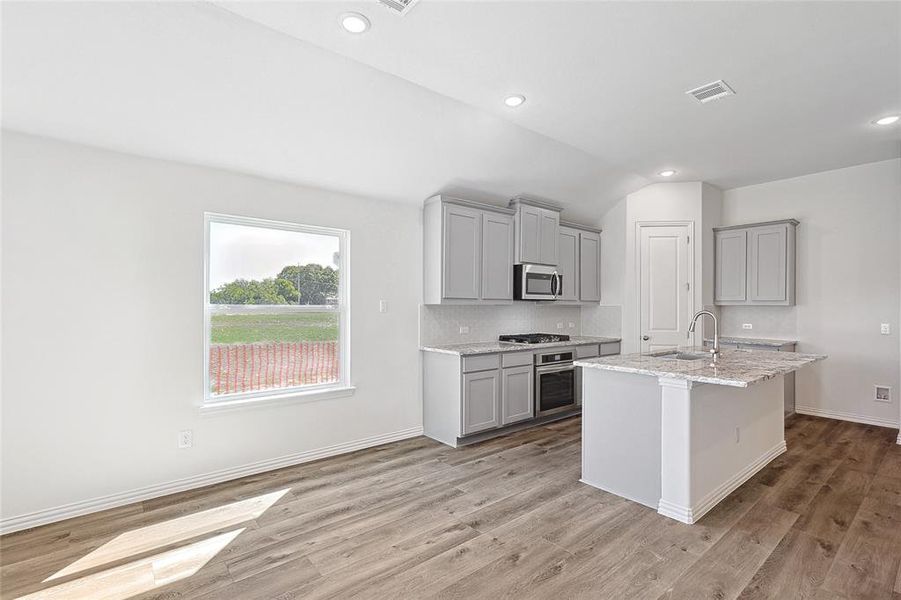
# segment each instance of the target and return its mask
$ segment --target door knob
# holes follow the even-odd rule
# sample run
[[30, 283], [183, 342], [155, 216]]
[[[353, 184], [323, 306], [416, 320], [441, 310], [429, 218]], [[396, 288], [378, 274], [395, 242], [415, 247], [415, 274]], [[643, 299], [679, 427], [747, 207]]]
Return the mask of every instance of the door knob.
[[646, 335], [644, 335], [643, 337], [642, 335], [642, 340], [645, 341], [651, 340], [650, 339], [650, 337]]

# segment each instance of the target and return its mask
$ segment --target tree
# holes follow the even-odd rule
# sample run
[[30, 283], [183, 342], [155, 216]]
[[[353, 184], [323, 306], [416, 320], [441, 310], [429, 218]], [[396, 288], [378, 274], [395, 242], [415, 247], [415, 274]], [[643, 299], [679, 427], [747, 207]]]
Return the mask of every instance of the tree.
[[210, 293], [210, 302], [214, 304], [252, 304], [265, 305], [286, 304], [287, 300], [279, 293], [279, 287], [273, 279], [269, 278], [261, 281], [240, 279], [223, 285]]
[[323, 305], [333, 303], [337, 297], [338, 289], [338, 270], [316, 264], [308, 264], [303, 266], [291, 265], [284, 267], [276, 278], [268, 278], [261, 281], [240, 279], [222, 285], [210, 293], [210, 304], [286, 305], [284, 304]]
[[298, 304], [298, 293], [294, 283], [287, 279], [279, 277], [275, 281], [277, 292], [280, 297], [284, 299], [284, 303], [291, 304]]
[[304, 305], [324, 305], [334, 301], [337, 297], [338, 291], [338, 271], [334, 268], [317, 264], [308, 264], [303, 266], [291, 265], [284, 267], [278, 275], [277, 280], [287, 280], [294, 286], [295, 294], [299, 291], [299, 300], [296, 295], [292, 302]]

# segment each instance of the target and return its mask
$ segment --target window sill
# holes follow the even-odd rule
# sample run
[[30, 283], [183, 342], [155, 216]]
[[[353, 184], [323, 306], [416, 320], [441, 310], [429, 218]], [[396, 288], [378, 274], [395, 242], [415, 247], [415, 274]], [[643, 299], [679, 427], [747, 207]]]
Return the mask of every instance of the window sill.
[[279, 394], [239, 398], [227, 400], [205, 402], [199, 408], [200, 414], [214, 414], [261, 407], [267, 407], [284, 404], [293, 404], [349, 397], [354, 394], [356, 387], [351, 385], [349, 386], [303, 391], [295, 391]]

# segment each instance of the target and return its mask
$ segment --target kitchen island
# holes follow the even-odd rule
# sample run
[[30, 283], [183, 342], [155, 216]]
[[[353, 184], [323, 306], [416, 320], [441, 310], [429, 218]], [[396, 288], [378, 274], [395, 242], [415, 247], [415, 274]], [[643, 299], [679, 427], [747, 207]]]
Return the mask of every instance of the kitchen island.
[[574, 365], [582, 367], [582, 482], [656, 509], [661, 514], [691, 525], [739, 486], [785, 450], [783, 406], [783, 376], [827, 357], [820, 355], [737, 349], [722, 349], [715, 364], [705, 349], [689, 348], [673, 351], [611, 356], [576, 361]]

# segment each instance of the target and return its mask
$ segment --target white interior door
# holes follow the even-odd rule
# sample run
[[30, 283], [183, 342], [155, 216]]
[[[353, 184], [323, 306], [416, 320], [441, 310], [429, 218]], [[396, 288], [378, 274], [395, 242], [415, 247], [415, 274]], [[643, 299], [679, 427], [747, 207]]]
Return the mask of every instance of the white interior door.
[[691, 226], [686, 224], [671, 226], [642, 225], [640, 229], [639, 262], [640, 267], [639, 282], [639, 323], [640, 347], [642, 352], [650, 352], [688, 344], [687, 335], [693, 308], [692, 254]]

